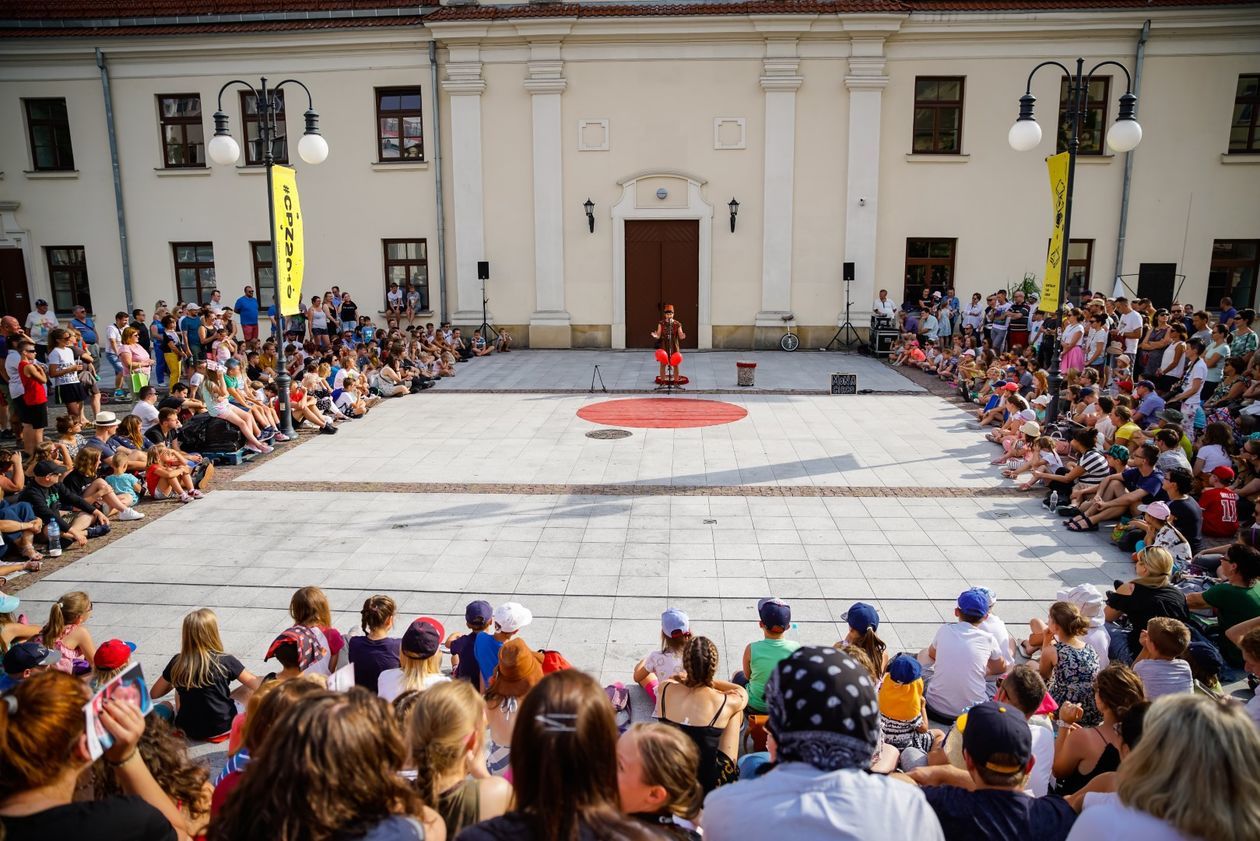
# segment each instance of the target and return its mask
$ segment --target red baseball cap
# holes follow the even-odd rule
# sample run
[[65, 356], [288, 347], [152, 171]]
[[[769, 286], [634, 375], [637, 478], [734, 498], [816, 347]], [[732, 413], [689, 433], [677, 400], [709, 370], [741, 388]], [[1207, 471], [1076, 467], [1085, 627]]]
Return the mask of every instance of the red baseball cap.
[[101, 644], [96, 650], [93, 660], [94, 666], [101, 671], [111, 671], [127, 664], [136, 648], [136, 644], [118, 639], [111, 639]]
[[1213, 469], [1211, 473], [1222, 482], [1227, 483], [1232, 482], [1236, 475], [1234, 470], [1230, 466], [1222, 465]]

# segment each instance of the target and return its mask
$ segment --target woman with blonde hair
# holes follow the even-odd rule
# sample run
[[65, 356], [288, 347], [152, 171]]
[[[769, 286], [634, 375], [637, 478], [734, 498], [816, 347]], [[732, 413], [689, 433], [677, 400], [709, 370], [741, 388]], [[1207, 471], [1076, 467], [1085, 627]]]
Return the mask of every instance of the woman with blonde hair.
[[415, 784], [423, 800], [432, 804], [445, 822], [448, 835], [453, 837], [466, 827], [504, 814], [512, 803], [512, 785], [503, 778], [489, 775], [484, 747], [487, 718], [485, 707], [472, 683], [460, 680], [443, 683], [417, 694], [405, 730], [416, 773]]
[[142, 386], [149, 385], [150, 373], [154, 363], [149, 353], [139, 342], [139, 329], [129, 326], [122, 330], [122, 346], [119, 353], [119, 358], [122, 362], [129, 376], [131, 392], [137, 394]]
[[621, 807], [624, 812], [655, 829], [667, 838], [679, 841], [697, 841], [701, 837], [695, 829], [703, 803], [703, 790], [698, 781], [699, 753], [694, 743], [677, 729], [664, 724], [639, 722], [634, 724], [619, 738], [617, 747], [618, 787]]
[[410, 690], [423, 690], [451, 679], [441, 673], [442, 656], [441, 645], [445, 635], [443, 625], [430, 617], [422, 617], [412, 622], [400, 641], [400, 667], [379, 672], [377, 694], [390, 703], [399, 695]]
[[[243, 703], [251, 692], [260, 686], [262, 680], [248, 671], [235, 656], [225, 653], [215, 613], [206, 607], [187, 614], [182, 623], [180, 652], [172, 658], [152, 687], [150, 694], [155, 699], [163, 697], [173, 689], [177, 692], [177, 706], [173, 723], [191, 739], [219, 742], [228, 738], [234, 716], [243, 709]], [[233, 693], [230, 686], [238, 680], [242, 687]]]
[[1250, 841], [1260, 837], [1260, 733], [1241, 705], [1194, 694], [1177, 694], [1160, 697], [1152, 705], [1144, 720], [1142, 738], [1120, 767], [1116, 797], [1086, 795], [1083, 812], [1074, 825], [1067, 841], [1146, 841], [1171, 839], [1225, 841]]
[[210, 362], [206, 364], [207, 373], [204, 385], [207, 390], [209, 399], [208, 410], [210, 415], [230, 423], [239, 429], [247, 442], [247, 447], [255, 452], [264, 454], [272, 452], [272, 447], [260, 441], [257, 436], [261, 432], [253, 416], [247, 411], [231, 405], [230, 396], [224, 377], [224, 367], [216, 362]]
[[86, 593], [81, 591], [72, 591], [61, 596], [50, 608], [48, 621], [41, 629], [37, 639], [47, 647], [62, 653], [62, 659], [51, 667], [57, 671], [87, 673], [96, 649], [90, 631], [85, 627], [93, 609], [92, 601]]
[[329, 675], [338, 668], [339, 655], [345, 644], [343, 636], [332, 627], [331, 609], [326, 594], [319, 587], [307, 586], [297, 590], [291, 598], [289, 611], [296, 628], [304, 629], [315, 637], [321, 655], [303, 671], [314, 674]]

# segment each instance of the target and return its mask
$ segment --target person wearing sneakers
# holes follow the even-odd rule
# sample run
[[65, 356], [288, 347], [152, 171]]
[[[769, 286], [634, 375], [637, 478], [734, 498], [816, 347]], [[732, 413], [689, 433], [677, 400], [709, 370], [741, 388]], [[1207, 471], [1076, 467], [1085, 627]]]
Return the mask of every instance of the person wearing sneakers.
[[1067, 801], [1059, 797], [1030, 797], [1025, 794], [1025, 783], [1034, 765], [1031, 732], [1023, 713], [1012, 704], [988, 701], [972, 707], [960, 721], [964, 759], [973, 785], [973, 790], [950, 785], [927, 787], [922, 791], [941, 824], [946, 841], [1005, 841], [1022, 838], [1062, 841], [1066, 839], [1077, 816]]
[[791, 608], [787, 603], [777, 597], [767, 597], [758, 601], [757, 608], [763, 638], [746, 645], [742, 660], [743, 670], [733, 676], [733, 683], [744, 686], [748, 693], [748, 710], [754, 714], [765, 714], [767, 710], [764, 698], [765, 684], [776, 665], [801, 646], [799, 641], [784, 639], [784, 635], [791, 626]]
[[927, 686], [926, 700], [929, 717], [944, 724], [952, 724], [965, 709], [990, 697], [987, 677], [1002, 674], [1006, 668], [1006, 654], [1001, 650], [995, 637], [980, 626], [989, 613], [989, 597], [974, 587], [959, 595], [954, 613], [959, 621], [941, 626], [927, 652], [928, 659], [933, 663], [933, 675]]
[[[27, 483], [19, 497], [19, 501], [29, 503], [36, 517], [45, 523], [55, 520], [61, 532], [63, 544], [68, 537], [79, 548], [86, 546], [88, 539], [108, 534], [110, 530], [109, 518], [81, 497], [68, 489], [60, 479], [67, 469], [59, 463], [46, 460], [36, 464], [33, 470], [33, 481]], [[71, 520], [65, 519], [62, 512], [65, 507], [76, 512]]]

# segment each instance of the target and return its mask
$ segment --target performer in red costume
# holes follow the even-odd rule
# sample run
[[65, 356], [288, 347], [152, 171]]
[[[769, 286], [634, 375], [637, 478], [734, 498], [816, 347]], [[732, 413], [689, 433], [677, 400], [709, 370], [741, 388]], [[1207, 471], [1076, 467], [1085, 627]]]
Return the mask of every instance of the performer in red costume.
[[[678, 385], [686, 382], [686, 378], [681, 376], [680, 369], [681, 356], [680, 354], [681, 342], [686, 336], [681, 324], [674, 317], [675, 312], [672, 304], [666, 304], [663, 311], [663, 318], [658, 324], [657, 329], [651, 333], [652, 337], [658, 340], [658, 349], [664, 351], [666, 358], [672, 363], [672, 384]], [[667, 381], [666, 375], [667, 361], [660, 361], [660, 372], [656, 382], [661, 385]]]

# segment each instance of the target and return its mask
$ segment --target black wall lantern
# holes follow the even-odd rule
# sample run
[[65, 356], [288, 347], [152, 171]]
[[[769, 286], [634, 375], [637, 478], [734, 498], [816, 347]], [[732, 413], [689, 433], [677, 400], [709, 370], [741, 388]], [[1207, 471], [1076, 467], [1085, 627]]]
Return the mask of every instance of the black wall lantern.
[[730, 213], [730, 229], [733, 234], [735, 232], [736, 224], [736, 219], [739, 208], [739, 202], [733, 198], [728, 202], [728, 206]]
[[595, 220], [593, 212], [595, 206], [593, 202], [588, 198], [583, 205], [588, 223], [589, 230], [592, 234], [594, 230]]

